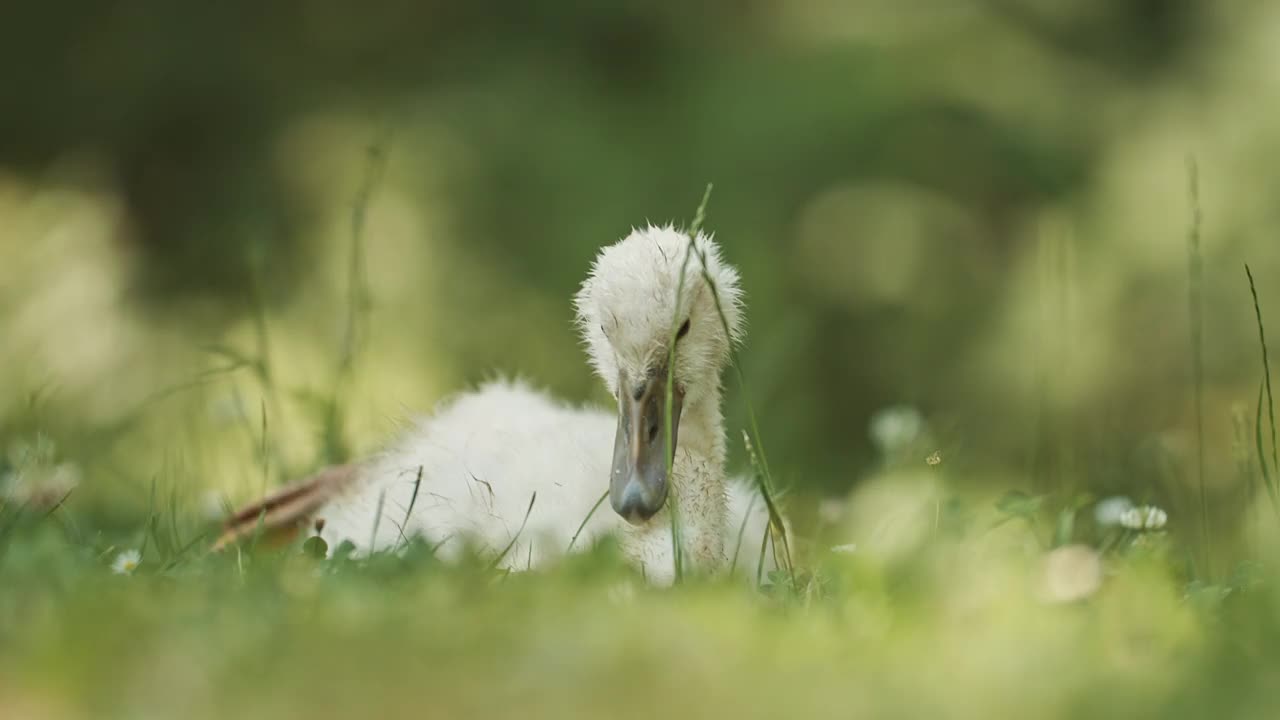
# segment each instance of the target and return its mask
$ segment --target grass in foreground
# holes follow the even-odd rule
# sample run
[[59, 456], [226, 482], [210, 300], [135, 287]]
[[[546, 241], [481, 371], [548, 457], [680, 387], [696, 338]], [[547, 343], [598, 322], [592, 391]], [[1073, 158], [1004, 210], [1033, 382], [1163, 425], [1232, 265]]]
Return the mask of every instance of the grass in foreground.
[[[103, 518], [65, 494], [32, 504], [0, 504], [0, 718], [78, 718], [629, 717], [846, 717], [1067, 718], [1271, 717], [1280, 658], [1280, 594], [1276, 590], [1276, 518], [1255, 509], [1260, 531], [1252, 561], [1210, 575], [1193, 560], [1197, 537], [1204, 553], [1238, 544], [1235, 530], [1208, 527], [1204, 492], [1200, 493], [1200, 520], [1175, 517], [1144, 530], [1103, 522], [1092, 500], [1010, 492], [996, 499], [950, 489], [985, 485], [951, 477], [939, 454], [889, 467], [838, 511], [787, 539], [771, 494], [774, 485], [752, 420], [752, 461], [785, 561], [757, 587], [752, 578], [687, 577], [672, 589], [649, 588], [605, 545], [542, 573], [505, 573], [487, 556], [452, 565], [436, 561], [429, 547], [409, 539], [394, 551], [359, 560], [339, 551], [332, 559], [307, 538], [277, 550], [255, 541], [227, 553], [208, 553], [212, 530], [171, 493], [153, 491], [146, 511], [133, 518]], [[321, 399], [325, 461], [344, 458], [343, 392], [353, 373], [365, 305], [360, 221], [366, 191], [353, 219], [349, 324], [332, 391]], [[257, 428], [240, 412], [261, 466], [263, 484], [288, 473], [271, 438], [268, 405], [281, 402], [269, 359], [266, 321], [260, 320], [255, 353], [219, 350], [231, 369], [252, 368], [263, 395]], [[1263, 402], [1273, 416], [1269, 380], [1260, 388], [1254, 430], [1262, 491], [1275, 507], [1275, 440], [1269, 460], [1263, 442]], [[1190, 300], [1198, 397], [1199, 299]], [[1194, 282], [1198, 261], [1197, 223], [1190, 249]], [[1263, 356], [1262, 320], [1251, 279]], [[36, 461], [53, 461], [36, 443]]]
[[[831, 717], [1137, 717], [1270, 716], [1273, 675], [1280, 667], [1280, 596], [1247, 567], [1227, 584], [1202, 587], [1178, 575], [1177, 552], [1165, 533], [1102, 528], [1081, 513], [1066, 540], [1104, 547], [1098, 588], [1088, 567], [1046, 564], [1064, 511], [1039, 498], [1011, 494], [994, 503], [952, 496], [908, 472], [854, 498], [845, 517], [823, 536], [856, 536], [856, 552], [811, 551], [795, 584], [782, 572], [759, 590], [737, 580], [694, 578], [669, 590], [647, 588], [604, 546], [548, 572], [504, 574], [483, 559], [443, 565], [422, 544], [366, 559], [312, 557], [302, 541], [281, 550], [212, 554], [131, 536], [115, 544], [72, 528], [74, 502], [49, 515], [7, 516], [0, 580], [0, 717], [344, 718], [378, 716], [473, 717]], [[141, 564], [129, 574], [112, 572], [120, 548], [145, 546]], [[145, 534], [161, 535], [193, 524], [153, 515]]]

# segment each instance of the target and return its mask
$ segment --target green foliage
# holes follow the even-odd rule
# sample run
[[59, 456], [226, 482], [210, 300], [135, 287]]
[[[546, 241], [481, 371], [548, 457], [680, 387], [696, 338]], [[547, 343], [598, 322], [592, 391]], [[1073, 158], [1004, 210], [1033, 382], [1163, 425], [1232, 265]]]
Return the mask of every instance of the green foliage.
[[[178, 555], [169, 530], [187, 523], [164, 510], [147, 521], [147, 558], [130, 574], [112, 574], [111, 563], [130, 538], [104, 548], [78, 539], [47, 519], [21, 525], [0, 573], [0, 664], [6, 684], [5, 709], [54, 708], [52, 717], [128, 717], [179, 712], [186, 717], [271, 716], [341, 718], [354, 712], [413, 713], [467, 714], [481, 710], [489, 717], [554, 716], [568, 710], [641, 718], [640, 687], [661, 692], [667, 715], [693, 718], [733, 708], [751, 718], [799, 710], [807, 717], [841, 717], [855, 709], [880, 715], [916, 716], [943, 711], [951, 717], [1093, 717], [1103, 707], [1134, 717], [1198, 717], [1207, 705], [1232, 716], [1262, 710], [1271, 704], [1267, 681], [1238, 667], [1243, 648], [1255, 669], [1278, 659], [1280, 598], [1260, 566], [1243, 563], [1224, 584], [1179, 583], [1164, 548], [1145, 542], [1108, 557], [1106, 582], [1097, 594], [1069, 606], [1046, 604], [1037, 591], [1042, 571], [1039, 560], [971, 522], [973, 532], [929, 541], [904, 557], [816, 552], [811, 568], [771, 572], [759, 591], [737, 582], [695, 576], [668, 590], [648, 588], [604, 545], [547, 571], [507, 574], [483, 556], [441, 564], [427, 544], [412, 539], [396, 551], [358, 559], [338, 548], [328, 560], [314, 537], [278, 551]], [[1051, 512], [1048, 503], [1010, 496], [998, 505], [1019, 515]], [[1004, 687], [996, 711], [989, 692]], [[927, 676], [930, 693], [912, 692]], [[137, 675], [148, 682], [124, 683], [117, 678]], [[1213, 679], [1235, 675], [1227, 687]]]
[[[1270, 127], [1273, 9], [1119, 0], [1062, 5], [985, 0], [959, 11], [864, 3], [525, 4], [522, 8], [429, 4], [179, 8], [162, 2], [93, 9], [31, 4], [0, 24], [0, 74], [18, 112], [0, 113], [0, 588], [0, 718], [709, 717], [1270, 717], [1280, 653], [1280, 448], [1263, 318], [1276, 269]], [[239, 548], [209, 552], [228, 498], [258, 498], [278, 484], [374, 449], [394, 419], [495, 372], [531, 377], [573, 400], [600, 394], [575, 348], [567, 301], [596, 250], [640, 222], [679, 219], [707, 177], [718, 180], [714, 226], [751, 300], [752, 343], [734, 350], [728, 413], [731, 461], [755, 483], [770, 527], [757, 541], [731, 528], [735, 576], [685, 574], [680, 509], [670, 502], [678, 586], [650, 588], [609, 541], [582, 548], [580, 537], [607, 495], [583, 518], [556, 567], [521, 573], [524, 522], [504, 549], [469, 547], [448, 562], [406, 528], [425, 480], [420, 469], [407, 509], [377, 503], [374, 533], [396, 531], [390, 549], [366, 557], [305, 532], [281, 548], [263, 525]], [[1121, 492], [1168, 509], [1168, 528], [1102, 521], [1096, 498]], [[864, 430], [884, 407], [908, 408], [922, 426], [889, 448]], [[1234, 476], [1221, 446], [1226, 415], [1237, 416]], [[1189, 144], [1197, 149], [1186, 187], [1169, 182]], [[1236, 265], [1244, 258], [1254, 317], [1243, 314]], [[692, 244], [682, 270], [711, 278]], [[706, 223], [709, 185], [688, 229]], [[218, 492], [213, 513], [197, 493]]]

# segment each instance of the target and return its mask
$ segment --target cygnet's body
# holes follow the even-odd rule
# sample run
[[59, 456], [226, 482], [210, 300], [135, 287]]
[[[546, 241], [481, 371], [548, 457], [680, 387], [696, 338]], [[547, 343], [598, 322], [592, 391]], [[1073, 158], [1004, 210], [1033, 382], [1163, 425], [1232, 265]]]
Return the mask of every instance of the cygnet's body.
[[[620, 404], [618, 411], [570, 407], [520, 382], [494, 382], [445, 402], [435, 413], [414, 423], [392, 447], [364, 462], [324, 473], [311, 489], [293, 488], [276, 496], [306, 509], [307, 517], [323, 521], [321, 533], [332, 549], [347, 540], [361, 551], [388, 549], [418, 535], [448, 558], [467, 548], [501, 554], [500, 565], [517, 570], [541, 566], [571, 550], [585, 549], [604, 536], [616, 536], [625, 555], [657, 583], [669, 582], [675, 573], [671, 512], [674, 499], [687, 568], [707, 572], [725, 570], [732, 555], [754, 564], [768, 521], [763, 502], [754, 502], [755, 489], [726, 479], [720, 376], [732, 346], [743, 335], [737, 273], [722, 262], [712, 240], [699, 235], [681, 283], [680, 276], [690, 244], [690, 237], [673, 229], [649, 227], [603, 249], [575, 301], [578, 320], [593, 367]], [[665, 410], [669, 375], [676, 423], [675, 451], [669, 477], [666, 468]], [[237, 515], [241, 530], [265, 508], [284, 517], [283, 502], [269, 500]], [[667, 368], [671, 338], [676, 337], [675, 369]], [[741, 532], [742, 552], [734, 552]]]

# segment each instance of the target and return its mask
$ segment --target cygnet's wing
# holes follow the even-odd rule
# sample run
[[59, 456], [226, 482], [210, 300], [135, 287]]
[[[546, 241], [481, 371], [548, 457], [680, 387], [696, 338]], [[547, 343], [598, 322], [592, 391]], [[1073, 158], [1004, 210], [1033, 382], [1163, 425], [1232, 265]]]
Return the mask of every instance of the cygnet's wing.
[[287, 541], [314, 518], [334, 498], [352, 489], [361, 476], [359, 464], [348, 464], [326, 468], [307, 478], [286, 487], [260, 501], [239, 510], [225, 522], [223, 531], [213, 546], [214, 552], [255, 535], [272, 542]]

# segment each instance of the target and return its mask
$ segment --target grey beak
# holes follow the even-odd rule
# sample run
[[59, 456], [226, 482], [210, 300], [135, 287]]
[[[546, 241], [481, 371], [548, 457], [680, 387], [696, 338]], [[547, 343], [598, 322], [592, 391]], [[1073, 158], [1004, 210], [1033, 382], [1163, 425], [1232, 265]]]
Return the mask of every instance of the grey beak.
[[678, 390], [672, 393], [672, 438], [669, 452], [666, 441], [665, 408], [667, 389], [667, 371], [661, 368], [638, 387], [627, 387], [625, 381], [619, 385], [619, 418], [614, 451], [610, 485], [610, 502], [616, 512], [633, 525], [643, 524], [663, 507], [668, 494], [667, 457], [676, 447], [683, 396]]

